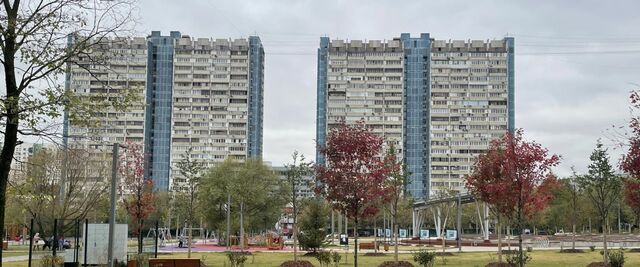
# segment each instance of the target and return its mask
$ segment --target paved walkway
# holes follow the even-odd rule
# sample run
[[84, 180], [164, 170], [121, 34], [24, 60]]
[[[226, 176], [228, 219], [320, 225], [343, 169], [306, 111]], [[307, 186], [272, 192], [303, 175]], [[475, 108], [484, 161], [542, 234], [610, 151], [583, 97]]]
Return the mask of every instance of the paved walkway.
[[[3, 264], [5, 262], [13, 262], [28, 261], [28, 255], [23, 255], [21, 256], [17, 256], [3, 257], [2, 260]], [[40, 256], [38, 255], [33, 255], [32, 259], [35, 260], [35, 259], [39, 259]]]

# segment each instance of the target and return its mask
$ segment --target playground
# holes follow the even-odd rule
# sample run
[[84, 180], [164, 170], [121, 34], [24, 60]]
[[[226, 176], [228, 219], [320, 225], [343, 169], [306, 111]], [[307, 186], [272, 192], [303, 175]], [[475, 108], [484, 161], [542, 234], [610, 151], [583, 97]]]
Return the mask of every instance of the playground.
[[[152, 250], [155, 250], [156, 243], [158, 253], [179, 253], [188, 251], [188, 235], [191, 230], [193, 238], [191, 248], [191, 252], [220, 252], [232, 250], [259, 251], [293, 251], [291, 246], [285, 246], [285, 237], [274, 232], [256, 234], [249, 234], [244, 236], [244, 242], [240, 242], [240, 237], [232, 235], [229, 239], [229, 244], [227, 245], [224, 239], [220, 239], [212, 232], [202, 228], [184, 228], [172, 236], [170, 228], [158, 228], [157, 230], [153, 228], [149, 230], [145, 239], [145, 244], [154, 244]], [[244, 243], [244, 247], [240, 246]], [[151, 250], [147, 248], [147, 251]]]

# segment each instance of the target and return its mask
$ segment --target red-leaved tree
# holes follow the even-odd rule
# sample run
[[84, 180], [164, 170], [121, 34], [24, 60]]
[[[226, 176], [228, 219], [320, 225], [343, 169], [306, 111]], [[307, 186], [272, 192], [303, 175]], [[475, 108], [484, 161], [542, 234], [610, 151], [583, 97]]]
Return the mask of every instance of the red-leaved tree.
[[155, 210], [154, 201], [153, 184], [151, 180], [144, 178], [144, 171], [145, 159], [142, 144], [130, 142], [128, 142], [124, 148], [124, 150], [119, 156], [119, 170], [122, 177], [120, 189], [120, 193], [122, 197], [122, 203], [125, 209], [134, 220], [134, 231], [138, 238], [138, 254], [142, 254], [142, 231], [144, 219], [148, 218]]
[[[548, 150], [534, 142], [528, 142], [523, 139], [523, 132], [520, 128], [513, 134], [507, 133], [501, 138], [492, 141], [486, 153], [480, 155], [474, 165], [472, 174], [466, 177], [466, 185], [471, 193], [491, 206], [495, 213], [514, 222], [519, 230], [519, 248], [520, 266], [524, 266], [522, 247], [522, 230], [526, 219], [530, 219], [533, 215], [546, 207], [552, 199], [554, 190], [558, 185], [556, 177], [551, 173], [551, 168], [559, 163], [560, 157], [556, 155], [549, 155]], [[499, 260], [501, 261], [501, 249], [499, 243]]]
[[361, 219], [374, 216], [379, 210], [376, 205], [386, 201], [388, 190], [385, 181], [390, 172], [389, 168], [382, 154], [382, 146], [383, 140], [368, 129], [361, 121], [354, 125], [347, 125], [343, 123], [330, 130], [327, 137], [326, 145], [319, 148], [321, 153], [325, 156], [326, 162], [324, 166], [317, 166], [317, 178], [321, 185], [316, 188], [317, 193], [323, 194], [334, 209], [344, 213], [354, 221], [354, 243], [355, 247], [354, 256], [354, 266], [357, 266], [358, 233], [358, 224]]
[[[629, 125], [633, 134], [629, 137], [627, 154], [623, 157], [620, 163], [620, 168], [625, 172], [631, 176], [629, 179], [625, 180], [625, 187], [624, 191], [625, 197], [625, 201], [633, 210], [636, 215], [635, 225], [640, 225], [640, 118], [636, 116], [631, 118]], [[636, 90], [631, 92], [630, 99], [632, 110], [640, 110], [640, 92]]]
[[624, 195], [625, 201], [632, 209], [635, 215], [635, 225], [640, 225], [640, 181], [633, 178], [624, 180], [625, 189], [624, 187]]

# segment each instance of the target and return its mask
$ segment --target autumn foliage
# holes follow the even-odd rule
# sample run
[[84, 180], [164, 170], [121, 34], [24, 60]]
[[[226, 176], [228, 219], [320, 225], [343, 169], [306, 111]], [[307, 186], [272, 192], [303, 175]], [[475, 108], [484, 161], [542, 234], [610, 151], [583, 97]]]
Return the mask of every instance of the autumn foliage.
[[530, 217], [547, 206], [553, 198], [552, 190], [558, 186], [557, 179], [552, 173], [550, 168], [558, 164], [560, 158], [556, 155], [549, 156], [548, 150], [534, 142], [526, 142], [522, 136], [522, 130], [518, 130], [515, 134], [507, 133], [502, 138], [492, 141], [488, 150], [485, 154], [480, 155], [474, 165], [474, 172], [466, 178], [466, 185], [470, 192], [485, 202], [493, 206], [496, 211], [507, 217], [513, 218], [518, 213], [519, 205], [523, 215]]
[[[134, 231], [140, 238], [143, 225], [143, 221], [153, 213], [155, 209], [154, 203], [153, 184], [151, 180], [144, 178], [144, 169], [145, 159], [142, 145], [137, 143], [128, 142], [125, 147], [123, 152], [119, 154], [119, 171], [122, 177], [122, 183], [119, 189], [122, 196], [122, 203], [126, 211], [135, 221]], [[141, 252], [141, 245], [138, 251]]]
[[333, 207], [336, 210], [346, 213], [348, 217], [353, 219], [369, 217], [378, 213], [377, 200], [383, 200], [388, 192], [385, 182], [390, 170], [381, 154], [383, 140], [365, 127], [361, 122], [353, 126], [342, 124], [329, 132], [326, 145], [320, 148], [321, 153], [326, 156], [326, 165], [317, 167], [317, 179], [322, 185], [316, 189], [318, 193], [323, 194]]
[[[629, 139], [629, 147], [627, 152], [622, 159], [620, 163], [620, 168], [632, 177], [625, 180], [625, 187], [624, 192], [625, 202], [633, 209], [636, 216], [636, 223], [638, 223], [640, 215], [640, 118], [636, 116], [630, 119], [629, 126], [632, 130], [633, 134]], [[632, 109], [636, 110], [640, 110], [640, 92], [636, 90], [631, 92], [630, 99]]]
[[[362, 218], [374, 216], [379, 210], [378, 206], [382, 202], [387, 202], [390, 189], [387, 185], [386, 180], [391, 171], [390, 164], [385, 163], [387, 158], [382, 155], [382, 148], [383, 140], [368, 129], [361, 121], [355, 125], [347, 125], [343, 123], [329, 131], [326, 145], [320, 147], [320, 151], [326, 158], [325, 166], [317, 166], [317, 176], [320, 186], [316, 188], [316, 192], [323, 195], [334, 209], [344, 213], [355, 222], [354, 226], [357, 233], [358, 220]], [[354, 262], [357, 267], [357, 253], [356, 249]], [[355, 245], [357, 249], [357, 238], [356, 234]]]
[[[560, 159], [558, 155], [549, 155], [548, 150], [534, 142], [528, 142], [523, 139], [522, 130], [518, 130], [513, 134], [508, 132], [501, 138], [492, 141], [486, 153], [480, 155], [474, 165], [472, 174], [466, 177], [466, 185], [469, 191], [481, 200], [489, 204], [494, 211], [516, 223], [518, 228], [523, 229], [525, 218], [531, 218], [534, 214], [548, 206], [553, 197], [553, 190], [558, 187], [557, 179], [551, 171], [551, 167], [556, 166]], [[519, 239], [520, 262], [522, 262], [522, 237], [520, 234]]]

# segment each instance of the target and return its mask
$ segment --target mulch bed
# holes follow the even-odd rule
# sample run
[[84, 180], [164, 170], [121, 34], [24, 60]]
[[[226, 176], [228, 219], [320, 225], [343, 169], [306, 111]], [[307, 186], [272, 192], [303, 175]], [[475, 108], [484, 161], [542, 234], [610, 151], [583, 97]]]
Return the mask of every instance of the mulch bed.
[[640, 252], [640, 248], [633, 248], [628, 250], [630, 251], [628, 252], [636, 253]]
[[559, 252], [563, 253], [584, 253], [585, 251], [581, 249], [564, 249]]
[[288, 261], [284, 262], [279, 266], [282, 267], [314, 267], [314, 266], [311, 262], [304, 260], [300, 260], [298, 261]]
[[589, 267], [609, 267], [609, 264], [607, 264], [603, 262], [593, 262], [586, 266]]
[[370, 253], [365, 253], [364, 256], [384, 256], [387, 254], [378, 252], [377, 253], [373, 252], [368, 252]]
[[397, 261], [399, 262], [391, 261], [386, 261], [381, 264], [377, 266], [380, 267], [413, 267], [414, 265], [407, 261]]
[[513, 267], [513, 266], [505, 262], [499, 263], [501, 262], [491, 262], [484, 266], [487, 267]]
[[304, 254], [301, 256], [310, 257], [314, 257], [319, 254], [316, 252], [308, 252]]

